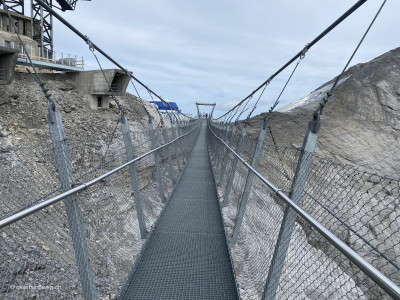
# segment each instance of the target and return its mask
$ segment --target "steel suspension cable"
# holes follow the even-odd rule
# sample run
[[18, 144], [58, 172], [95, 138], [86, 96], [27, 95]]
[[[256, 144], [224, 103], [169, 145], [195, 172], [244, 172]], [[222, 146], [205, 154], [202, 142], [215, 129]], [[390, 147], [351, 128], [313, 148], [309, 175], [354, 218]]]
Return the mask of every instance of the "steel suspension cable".
[[[156, 131], [158, 129], [160, 124], [163, 122], [163, 118], [158, 108], [157, 111], [157, 112], [159, 116], [160, 120], [156, 127], [155, 128]], [[152, 96], [151, 92], [148, 90], [147, 90], [153, 102], [154, 102], [154, 98]]]
[[105, 80], [108, 88], [108, 90], [111, 94], [111, 95], [119, 110], [119, 112], [120, 112], [122, 116], [124, 113], [123, 109], [116, 97], [109, 81], [106, 76], [104, 71], [98, 58], [95, 52], [95, 50], [92, 46], [91, 42], [89, 40], [88, 45], [89, 43], [89, 48], [96, 60], [100, 69]]
[[[130, 72], [110, 56], [94, 43], [90, 41], [89, 37], [84, 35], [77, 29], [62, 17], [46, 3], [41, 0], [35, 0], [41, 7], [46, 9], [49, 13], [55, 17], [88, 44], [90, 43], [94, 49], [95, 49], [120, 69], [126, 74], [142, 86], [152, 94], [154, 95], [173, 110], [175, 111], [177, 110], [173, 107], [165, 100], [142, 82]], [[188, 118], [193, 119], [186, 115], [181, 112], [181, 114]]]
[[239, 106], [236, 110], [236, 112], [235, 110], [228, 122], [229, 123], [230, 123], [237, 113], [238, 111]]
[[[247, 108], [246, 110], [247, 105], [251, 99], [251, 98], [250, 96], [247, 100], [247, 101], [239, 114], [236, 119], [236, 121], [238, 121], [243, 113], [247, 110]], [[238, 107], [240, 107], [239, 105]]]
[[149, 112], [145, 106], [143, 101], [134, 83], [132, 79], [130, 81], [134, 88], [134, 90], [135, 90], [140, 103], [141, 103], [142, 106], [146, 113], [147, 117], [150, 117], [150, 113]]
[[341, 73], [337, 76], [333, 85], [329, 92], [327, 93], [326, 97], [324, 97], [320, 104], [320, 105], [319, 109], [314, 113], [317, 114], [322, 115], [323, 110], [326, 104], [329, 100], [332, 95], [333, 92], [336, 88], [345, 71], [346, 71], [350, 63], [359, 49], [376, 20], [383, 8], [387, 1], [388, 0], [384, 0], [382, 4], [375, 15], [361, 39], [359, 43], [357, 45], [351, 56], [347, 62]]
[[249, 120], [250, 117], [256, 108], [258, 103], [265, 91], [267, 86], [269, 85], [269, 82], [265, 84], [263, 89], [254, 105], [252, 109], [249, 113], [249, 114], [246, 119], [247, 120]]
[[[360, 0], [355, 4], [327, 28], [319, 35], [313, 40], [309, 43], [298, 53], [292, 58], [289, 61], [273, 74], [258, 87], [234, 107], [231, 110], [235, 108], [236, 106], [240, 105], [250, 97], [251, 97], [261, 89], [268, 82], [269, 82], [284, 70], [290, 65], [304, 53], [310, 49], [325, 36], [342, 22], [354, 12], [368, 0]], [[227, 112], [215, 120], [217, 120], [223, 117]]]
[[300, 63], [303, 59], [305, 56], [305, 51], [299, 58], [299, 59], [296, 64], [293, 70], [285, 84], [276, 100], [272, 106], [269, 111], [269, 115], [274, 110], [279, 103], [280, 101], [280, 99], [287, 86], [294, 74], [298, 67]]

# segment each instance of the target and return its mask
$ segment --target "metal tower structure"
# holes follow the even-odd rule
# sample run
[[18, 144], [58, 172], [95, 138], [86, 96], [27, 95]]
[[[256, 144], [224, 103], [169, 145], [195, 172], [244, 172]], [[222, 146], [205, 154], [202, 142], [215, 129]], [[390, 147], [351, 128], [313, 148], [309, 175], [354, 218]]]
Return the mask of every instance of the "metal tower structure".
[[[9, 11], [20, 14], [24, 15], [24, 0], [5, 0], [5, 4], [9, 10]], [[0, 8], [1, 6], [4, 10], [5, 9], [2, 4], [2, 2], [0, 2]]]
[[[53, 18], [51, 14], [45, 10], [33, 0], [31, 0], [31, 5], [32, 31], [32, 38], [39, 43], [40, 55], [38, 56], [42, 56], [51, 58], [53, 51]], [[79, 0], [55, 0], [59, 6], [53, 4], [53, 0], [43, 0], [48, 6], [57, 8], [63, 11], [70, 10], [72, 11], [75, 10], [76, 2]], [[24, 2], [23, 1], [5, 1], [8, 2]], [[84, 0], [89, 1], [91, 0]]]
[[[53, 17], [39, 5], [35, 1], [31, 0], [31, 17], [32, 21], [31, 25], [32, 39], [38, 42], [39, 46], [39, 56], [47, 56], [51, 58], [53, 51]], [[52, 0], [45, 0], [46, 4], [52, 7]]]

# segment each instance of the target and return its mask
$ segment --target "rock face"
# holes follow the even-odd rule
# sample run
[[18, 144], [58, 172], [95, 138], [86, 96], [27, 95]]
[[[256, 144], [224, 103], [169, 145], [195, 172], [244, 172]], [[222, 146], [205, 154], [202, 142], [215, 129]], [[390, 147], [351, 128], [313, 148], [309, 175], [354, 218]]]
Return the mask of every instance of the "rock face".
[[[317, 151], [321, 156], [333, 158], [341, 162], [357, 166], [372, 173], [376, 173], [386, 176], [398, 178], [400, 173], [400, 154], [398, 150], [400, 139], [400, 48], [397, 48], [367, 63], [357, 65], [351, 68], [344, 74], [343, 79], [324, 109], [322, 120], [322, 127], [317, 147]], [[272, 115], [270, 124], [278, 144], [285, 145], [301, 146], [307, 123], [312, 117], [312, 112], [316, 110], [320, 102], [332, 84], [333, 80], [320, 87], [309, 96], [280, 109]], [[256, 126], [263, 115], [251, 119], [251, 125]]]
[[[313, 161], [301, 203], [302, 208], [396, 284], [400, 286], [400, 234], [400, 175], [400, 89], [400, 47], [387, 53], [367, 63], [356, 65], [347, 71], [324, 110], [322, 117], [322, 127]], [[343, 297], [351, 299], [387, 299], [384, 293], [371, 281], [303, 220], [298, 219], [293, 234], [278, 290], [279, 297], [287, 299], [339, 299]], [[267, 195], [265, 185], [253, 183], [254, 188], [249, 200], [238, 243], [231, 246], [239, 285], [244, 299], [258, 299], [262, 294], [285, 205], [273, 194]], [[291, 184], [307, 125], [322, 99], [333, 84], [333, 80], [322, 86], [306, 97], [278, 110], [272, 114], [268, 122], [272, 133], [267, 134], [258, 170], [277, 187], [289, 195]], [[242, 169], [235, 178], [231, 204], [224, 209], [226, 231], [231, 232], [236, 216], [236, 209], [248, 174]], [[250, 162], [256, 138], [265, 114], [250, 119], [243, 155]]]
[[[324, 111], [317, 153], [307, 187], [311, 196], [303, 198], [303, 208], [396, 283], [400, 284], [399, 272], [396, 266], [400, 265], [400, 216], [399, 193], [400, 155], [399, 151], [400, 109], [400, 47], [367, 63], [349, 68]], [[14, 82], [8, 86], [0, 86], [0, 170], [7, 175], [0, 178], [0, 187], [7, 200], [0, 202], [0, 212], [2, 217], [30, 204], [34, 200], [59, 187], [47, 122], [47, 105], [37, 84], [26, 74], [16, 74]], [[0, 269], [8, 272], [0, 293], [12, 293], [14, 298], [42, 298], [40, 292], [17, 290], [26, 284], [28, 277], [38, 284], [62, 289], [48, 294], [48, 299], [65, 298], [79, 298], [80, 292], [74, 253], [63, 205], [59, 204], [39, 213], [37, 218], [27, 219], [1, 232], [0, 257], [7, 257], [5, 262], [0, 263]], [[143, 242], [138, 234], [136, 213], [131, 191], [125, 188], [129, 185], [129, 176], [125, 173], [101, 183], [101, 188], [89, 189], [79, 196], [98, 289], [101, 295], [113, 297], [118, 290]], [[300, 220], [295, 226], [278, 294], [284, 299], [342, 299], [384, 299], [379, 290], [363, 275], [304, 222]], [[113, 103], [107, 110], [90, 110], [83, 97], [63, 75], [42, 75], [63, 118], [74, 174], [78, 178], [104, 161], [110, 161], [105, 170], [121, 163], [124, 159], [118, 111]], [[264, 185], [255, 180], [238, 243], [230, 245], [242, 299], [259, 299], [262, 294], [285, 206], [275, 195], [266, 193]], [[308, 96], [272, 114], [269, 122], [278, 150], [272, 144], [271, 134], [267, 137], [259, 167], [262, 174], [273, 174], [279, 188], [289, 193], [294, 171], [307, 124], [332, 82], [328, 82]], [[145, 111], [134, 96], [126, 94], [118, 99], [125, 108], [137, 155], [149, 149], [148, 125]], [[146, 219], [153, 221], [162, 207], [155, 199], [157, 192], [151, 158], [138, 165]], [[223, 209], [227, 233], [232, 233], [240, 197], [248, 175], [243, 167], [236, 177], [229, 206]], [[251, 119], [243, 155], [250, 161], [263, 114]], [[160, 126], [160, 117], [149, 104], [155, 127]], [[277, 166], [285, 170], [285, 177], [277, 171]], [[313, 201], [312, 197], [318, 198], [325, 208]], [[167, 188], [171, 189], [172, 183], [166, 181]], [[377, 248], [386, 258], [371, 248]], [[326, 156], [334, 161], [321, 159]]]
[[[0, 86], [0, 115], [1, 136], [8, 144], [13, 146], [37, 143], [47, 141], [49, 137], [47, 122], [47, 103], [39, 87], [28, 74], [17, 73], [15, 79], [10, 85]], [[40, 74], [50, 92], [58, 110], [63, 114], [63, 121], [67, 138], [92, 136], [107, 138], [114, 129], [118, 115], [118, 111], [114, 103], [110, 104], [110, 109], [103, 109], [91, 110], [84, 99], [82, 94], [75, 90], [73, 84], [61, 74]], [[136, 130], [144, 131], [148, 129], [146, 114], [139, 101], [135, 96], [126, 93], [119, 98], [125, 110], [128, 120], [134, 122], [132, 126], [136, 126]], [[160, 118], [153, 106], [146, 102], [145, 104], [152, 116], [154, 124], [159, 124]]]
[[[47, 120], [47, 102], [37, 83], [27, 74], [17, 74], [10, 85], [0, 86], [0, 174], [0, 187], [2, 198], [0, 202], [0, 219], [32, 204], [57, 195], [61, 190]], [[0, 289], [0, 298], [31, 298], [52, 299], [63, 298], [79, 299], [81, 294], [77, 267], [64, 204], [60, 202], [2, 230], [0, 238], [0, 277], [5, 278]], [[82, 213], [88, 246], [99, 296], [113, 297], [118, 291], [144, 241], [140, 238], [135, 204], [128, 171], [126, 170], [81, 193], [77, 197]], [[108, 109], [91, 110], [83, 97], [62, 74], [39, 74], [50, 92], [58, 110], [62, 113], [65, 135], [76, 183], [85, 182], [125, 162], [126, 158], [118, 110], [112, 101]], [[118, 98], [123, 107], [129, 123], [135, 155], [140, 155], [150, 149], [149, 124], [145, 109], [135, 96], [126, 93]], [[162, 208], [154, 178], [154, 161], [150, 157], [137, 164], [147, 229], [148, 231]], [[155, 108], [146, 102], [145, 107], [152, 117], [158, 143], [162, 143], [160, 116]], [[171, 191], [172, 182], [166, 178], [164, 183], [167, 195]], [[165, 162], [162, 156], [162, 168], [166, 171]], [[169, 120], [164, 118], [165, 126], [170, 126]]]

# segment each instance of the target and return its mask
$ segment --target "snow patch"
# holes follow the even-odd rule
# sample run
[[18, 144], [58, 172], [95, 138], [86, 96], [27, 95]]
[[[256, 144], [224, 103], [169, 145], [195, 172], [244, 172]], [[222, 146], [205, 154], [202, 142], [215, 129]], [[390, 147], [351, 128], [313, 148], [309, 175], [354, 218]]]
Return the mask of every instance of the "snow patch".
[[[287, 112], [297, 107], [301, 107], [318, 100], [321, 100], [323, 96], [325, 96], [328, 91], [332, 88], [333, 84], [334, 83], [332, 83], [314, 91], [307, 96], [280, 108], [275, 111], [282, 112]], [[339, 81], [338, 86], [348, 79], [350, 76], [347, 77], [340, 80]]]

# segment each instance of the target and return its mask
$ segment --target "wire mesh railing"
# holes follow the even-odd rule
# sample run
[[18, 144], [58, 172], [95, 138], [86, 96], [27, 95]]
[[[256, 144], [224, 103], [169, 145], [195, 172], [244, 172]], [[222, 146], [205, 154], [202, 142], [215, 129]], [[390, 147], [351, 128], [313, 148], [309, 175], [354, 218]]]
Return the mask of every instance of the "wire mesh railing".
[[[256, 177], [252, 185], [239, 236], [236, 242], [231, 241], [230, 246], [241, 297], [247, 299], [391, 299], [391, 294], [370, 277], [366, 271], [358, 266], [340, 251], [304, 217], [296, 216], [292, 233], [280, 237], [281, 225], [289, 206], [279, 195], [283, 194], [290, 195], [297, 166], [302, 150], [291, 147], [281, 147], [273, 143], [265, 141], [257, 168], [258, 173], [265, 178], [275, 187], [276, 191], [270, 189], [260, 177]], [[301, 208], [324, 228], [332, 233], [369, 264], [373, 266], [378, 274], [383, 274], [397, 289], [400, 284], [398, 266], [399, 262], [398, 235], [400, 223], [400, 212], [398, 208], [400, 181], [382, 177], [358, 170], [354, 167], [340, 164], [315, 156], [311, 164], [300, 204]], [[250, 170], [250, 162], [252, 158], [257, 138], [254, 134], [246, 136], [237, 168], [233, 169], [235, 154], [231, 151], [220, 151], [227, 146], [229, 141], [221, 126], [211, 122], [208, 137], [208, 143], [216, 181], [219, 185], [219, 192], [225, 227], [229, 239], [234, 231], [238, 219], [243, 193]], [[274, 254], [278, 239], [285, 240], [288, 245], [287, 252]], [[275, 266], [280, 264], [281, 276], [269, 276], [273, 258]], [[229, 172], [234, 172], [232, 188], [225, 203]], [[221, 182], [222, 172], [217, 163], [224, 156], [223, 163], [227, 164], [225, 177]], [[238, 126], [236, 133], [237, 137], [229, 146], [235, 151], [241, 130]], [[270, 282], [275, 282], [275, 293], [268, 293], [273, 289], [266, 289], [267, 277]], [[226, 145], [220, 140], [223, 136]]]
[[[85, 152], [73, 148], [79, 146], [79, 141], [69, 141], [71, 164], [77, 178], [72, 190], [64, 192], [59, 188], [54, 198], [50, 195], [39, 200], [35, 197], [42, 191], [28, 195], [30, 190], [41, 182], [33, 182], [27, 187], [22, 202], [12, 206], [16, 192], [3, 193], [5, 187], [10, 188], [9, 176], [2, 177], [2, 216], [0, 234], [2, 241], [0, 245], [0, 297], [7, 299], [32, 298], [45, 299], [80, 299], [87, 298], [82, 261], [89, 260], [95, 287], [94, 295], [100, 298], [107, 297], [116, 297], [144, 241], [141, 236], [137, 214], [136, 194], [132, 188], [132, 179], [126, 153], [120, 140], [121, 136], [117, 135], [110, 147], [108, 161], [104, 161], [99, 153], [104, 153], [106, 146], [101, 142], [92, 145], [93, 141], [85, 141], [99, 151]], [[135, 164], [137, 168], [143, 212], [147, 231], [151, 230], [164, 205], [161, 201], [156, 178], [153, 152], [171, 152], [171, 163], [176, 177], [171, 179], [168, 155], [162, 154], [160, 163], [164, 185], [164, 192], [167, 199], [171, 195], [176, 178], [180, 175], [177, 160], [186, 161], [201, 126], [200, 122], [194, 122], [180, 127], [181, 131], [178, 138], [165, 140], [158, 138], [158, 150], [142, 148], [131, 164]], [[76, 240], [79, 239], [76, 220], [81, 221], [87, 249], [87, 253], [76, 248]], [[78, 216], [75, 220], [68, 212], [68, 206], [79, 204]], [[43, 172], [57, 179], [54, 162]], [[8, 163], [13, 164], [19, 161], [15, 157]], [[47, 148], [49, 155], [52, 150], [50, 143]], [[56, 188], [58, 179], [54, 181]]]

